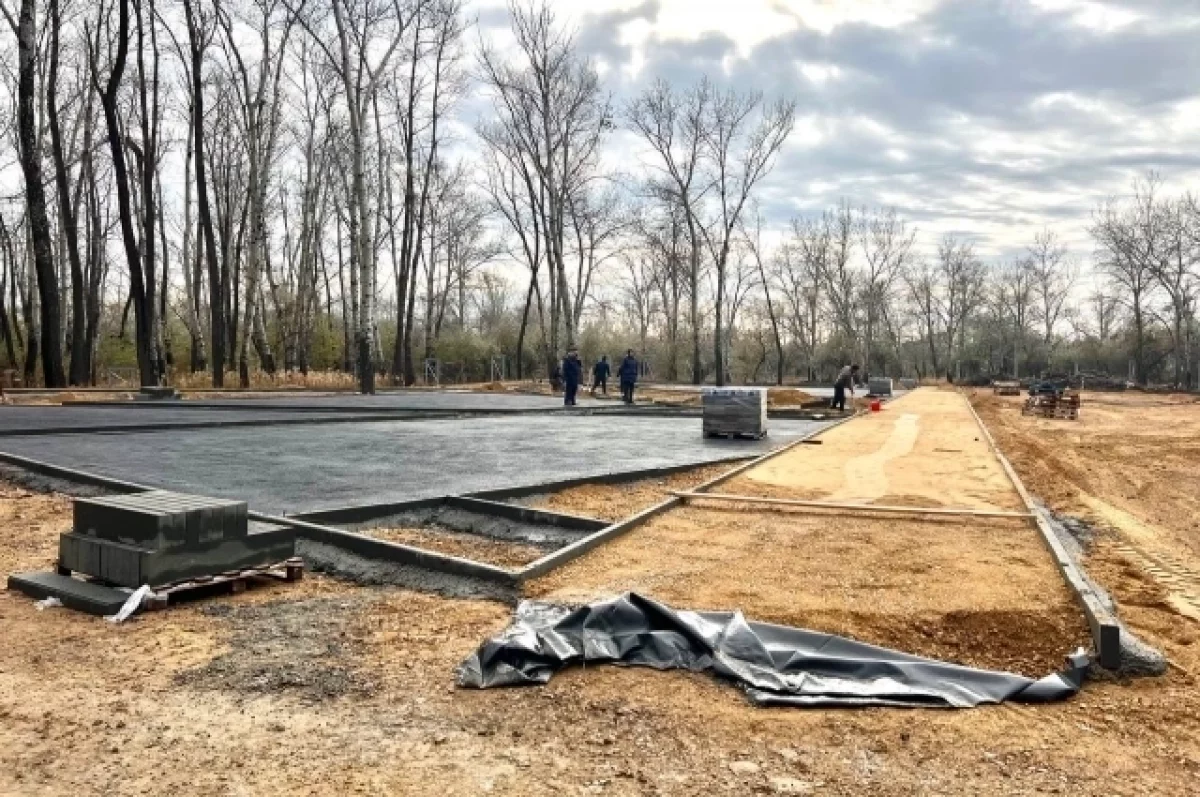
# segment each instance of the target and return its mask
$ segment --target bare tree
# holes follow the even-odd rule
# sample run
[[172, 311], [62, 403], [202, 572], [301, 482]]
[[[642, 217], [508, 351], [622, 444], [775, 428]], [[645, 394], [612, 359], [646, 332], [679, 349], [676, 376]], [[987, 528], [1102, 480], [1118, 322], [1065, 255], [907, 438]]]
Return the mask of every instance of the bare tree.
[[480, 66], [497, 115], [494, 123], [481, 129], [489, 146], [504, 153], [503, 157], [517, 170], [527, 197], [526, 204], [538, 217], [549, 281], [551, 317], [547, 364], [549, 370], [557, 358], [559, 325], [565, 348], [574, 347], [578, 328], [577, 297], [568, 279], [566, 235], [571, 205], [596, 177], [599, 148], [612, 123], [611, 105], [593, 65], [578, 55], [573, 35], [563, 30], [547, 3], [524, 8], [511, 2], [509, 7], [518, 56], [510, 62], [489, 44], [481, 47]]
[[1001, 270], [995, 283], [996, 299], [1002, 316], [1010, 327], [1012, 336], [1013, 378], [1020, 378], [1020, 357], [1024, 351], [1025, 341], [1033, 313], [1033, 305], [1035, 297], [1035, 275], [1029, 259], [1018, 258]]
[[702, 224], [699, 217], [700, 207], [708, 187], [701, 170], [714, 91], [706, 77], [696, 87], [679, 94], [665, 80], [659, 80], [626, 107], [626, 116], [631, 126], [651, 147], [658, 159], [656, 169], [661, 175], [662, 193], [681, 209], [688, 232], [688, 272], [689, 318], [692, 337], [692, 382], [699, 385], [703, 380], [703, 367], [701, 354], [700, 303]]
[[240, 49], [231, 16], [218, 0], [215, 7], [218, 22], [224, 33], [224, 48], [233, 68], [234, 79], [232, 83], [240, 112], [239, 121], [247, 150], [249, 235], [245, 273], [245, 301], [242, 324], [243, 331], [238, 354], [239, 378], [242, 387], [250, 387], [248, 349], [252, 339], [261, 364], [268, 374], [274, 374], [275, 362], [266, 336], [261, 286], [269, 248], [266, 207], [281, 124], [281, 80], [287, 43], [294, 25], [295, 15], [283, 8], [282, 0], [255, 0], [249, 24], [258, 46], [258, 63], [248, 67]]
[[868, 372], [872, 369], [873, 344], [879, 329], [884, 323], [889, 308], [893, 302], [896, 285], [904, 272], [910, 259], [915, 238], [915, 231], [909, 229], [905, 221], [898, 217], [894, 209], [861, 212], [858, 226], [858, 240], [863, 259], [862, 284], [859, 293], [862, 319], [863, 363]]
[[352, 303], [357, 310], [355, 328], [356, 359], [360, 391], [365, 394], [375, 393], [375, 370], [372, 351], [376, 281], [374, 248], [369, 217], [371, 212], [367, 183], [368, 135], [369, 115], [389, 63], [425, 5], [426, 0], [330, 0], [335, 42], [327, 42], [327, 32], [310, 8], [297, 15], [298, 20], [325, 54], [331, 67], [341, 81], [342, 99], [346, 106], [351, 167], [346, 194], [348, 225]]
[[218, 250], [209, 195], [209, 188], [205, 127], [206, 122], [203, 68], [205, 52], [212, 42], [216, 29], [213, 17], [203, 13], [199, 6], [200, 0], [183, 0], [188, 36], [188, 52], [190, 64], [188, 74], [191, 90], [190, 103], [198, 218], [201, 236], [198, 240], [198, 258], [202, 250], [208, 276], [212, 382], [214, 387], [223, 387], [226, 359], [227, 283], [218, 260]]
[[793, 237], [777, 251], [773, 264], [773, 270], [779, 284], [787, 310], [788, 326], [803, 351], [807, 379], [812, 380], [816, 375], [817, 348], [821, 340], [821, 325], [824, 315], [825, 293], [823, 289], [823, 277], [826, 260], [831, 256], [828, 228], [793, 221]]
[[[708, 226], [701, 227], [714, 264], [716, 278], [714, 356], [717, 384], [724, 386], [729, 342], [724, 318], [727, 284], [727, 265], [735, 231], [751, 194], [772, 168], [776, 155], [794, 125], [795, 102], [783, 100], [764, 106], [761, 93], [740, 94], [732, 90], [717, 95], [711, 105], [710, 122], [704, 126], [705, 154], [711, 165], [716, 205], [716, 222], [711, 233]], [[757, 111], [758, 120], [752, 120]]]
[[14, 18], [5, 4], [0, 7], [18, 42], [18, 139], [21, 167], [24, 179], [29, 228], [36, 274], [40, 313], [41, 351], [44, 383], [49, 387], [62, 387], [67, 384], [62, 362], [61, 313], [58, 277], [54, 261], [52, 236], [44, 187], [40, 145], [38, 141], [37, 100], [37, 73], [38, 40], [35, 15], [37, 4], [35, 0], [22, 0], [18, 18]]
[[1194, 208], [1194, 200], [1186, 198], [1165, 201], [1162, 212], [1164, 219], [1164, 239], [1153, 269], [1154, 276], [1170, 299], [1172, 315], [1171, 333], [1174, 346], [1174, 380], [1176, 386], [1190, 389], [1193, 381], [1192, 366], [1192, 324], [1200, 281], [1197, 266], [1200, 262], [1200, 248], [1197, 244], [1198, 233], [1194, 227], [1196, 220], [1194, 212], [1189, 212], [1189, 205]]
[[[119, 102], [119, 91], [126, 67], [131, 38], [129, 0], [117, 0], [118, 27], [114, 34], [106, 23], [108, 14], [105, 2], [101, 4], [94, 40], [88, 35], [89, 63], [93, 85], [99, 94], [105, 118], [125, 258], [130, 278], [130, 303], [134, 309], [136, 327], [135, 340], [141, 385], [156, 385], [159, 381], [158, 365], [152, 346], [154, 308], [152, 303], [153, 289], [148, 296], [143, 257], [136, 230], [131, 192], [131, 181], [125, 155], [126, 141]], [[109, 47], [114, 37], [116, 48], [107, 80], [102, 86], [100, 72], [100, 44], [106, 30]], [[147, 246], [153, 247], [153, 236], [143, 236], [149, 239]], [[143, 202], [153, 201], [143, 196]]]
[[1093, 216], [1091, 232], [1097, 244], [1097, 263], [1119, 289], [1121, 299], [1130, 310], [1134, 334], [1134, 380], [1143, 385], [1147, 378], [1148, 359], [1147, 342], [1152, 299], [1158, 285], [1155, 273], [1164, 252], [1167, 223], [1161, 202], [1157, 199], [1158, 179], [1152, 176], [1145, 180], [1135, 181], [1132, 199], [1127, 204], [1111, 198], [1100, 206]]
[[1032, 292], [1037, 305], [1037, 316], [1042, 323], [1043, 343], [1048, 351], [1052, 351], [1054, 343], [1054, 330], [1061, 317], [1068, 298], [1077, 278], [1078, 266], [1056, 234], [1048, 229], [1035, 234], [1034, 241], [1028, 248], [1028, 267], [1032, 283]]
[[938, 342], [941, 329], [945, 326], [943, 308], [939, 293], [938, 268], [927, 261], [922, 260], [911, 265], [904, 275], [908, 298], [918, 322], [918, 326], [928, 348], [931, 369], [934, 374], [941, 373]]
[[960, 366], [967, 323], [984, 299], [986, 271], [984, 265], [976, 256], [972, 244], [948, 235], [939, 243], [937, 270], [940, 283], [940, 313], [943, 323], [948, 358], [946, 375], [948, 380], [953, 381]]
[[785, 363], [784, 347], [780, 319], [771, 292], [772, 277], [768, 275], [762, 239], [762, 216], [756, 209], [753, 226], [742, 225], [742, 233], [744, 241], [757, 269], [758, 279], [764, 294], [764, 305], [770, 326], [772, 340], [776, 354], [776, 368], [775, 381], [778, 386], [784, 383]]

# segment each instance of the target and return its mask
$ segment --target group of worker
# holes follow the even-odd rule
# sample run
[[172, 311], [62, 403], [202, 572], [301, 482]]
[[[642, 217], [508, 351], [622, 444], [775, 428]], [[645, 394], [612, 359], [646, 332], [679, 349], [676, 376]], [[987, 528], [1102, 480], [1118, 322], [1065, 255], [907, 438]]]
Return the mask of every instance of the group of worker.
[[[564, 405], [576, 406], [578, 390], [583, 378], [583, 367], [577, 348], [571, 347], [563, 360], [560, 371], [564, 387]], [[640, 369], [633, 350], [629, 348], [617, 371], [624, 404], [634, 404], [634, 392]], [[832, 408], [844, 411], [846, 407], [846, 390], [854, 396], [854, 386], [858, 379], [859, 365], [851, 364], [842, 368], [835, 381]], [[598, 389], [607, 395], [607, 383], [611, 370], [606, 354], [593, 365], [591, 394], [595, 396]]]
[[[564, 404], [568, 406], [576, 405], [577, 393], [583, 377], [583, 366], [576, 348], [572, 347], [568, 352], [562, 363], [561, 374], [564, 387]], [[634, 404], [634, 392], [640, 369], [633, 349], [628, 349], [617, 371], [623, 402], [627, 404]], [[605, 354], [592, 366], [592, 381], [591, 394], [595, 396], [598, 388], [607, 396], [607, 382], [612, 369]]]

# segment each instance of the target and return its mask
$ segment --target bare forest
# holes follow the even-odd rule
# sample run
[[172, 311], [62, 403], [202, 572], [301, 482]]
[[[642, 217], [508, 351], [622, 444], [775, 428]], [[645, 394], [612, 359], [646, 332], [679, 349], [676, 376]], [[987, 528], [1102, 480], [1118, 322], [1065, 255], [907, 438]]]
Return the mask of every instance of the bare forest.
[[658, 380], [687, 382], [777, 382], [822, 379], [852, 359], [871, 373], [957, 379], [1081, 370], [1147, 383], [1197, 387], [1196, 305], [1200, 286], [1200, 199], [1166, 191], [1157, 175], [1146, 175], [1091, 213], [1089, 248], [1071, 249], [1055, 229], [1030, 229], [1024, 249], [1001, 261], [981, 256], [979, 242], [952, 235], [933, 241], [895, 209], [850, 200], [787, 220], [766, 212], [764, 191], [795, 124], [796, 101], [722, 86], [719, 74], [687, 86], [649, 78], [633, 96], [619, 97], [577, 43], [571, 22], [545, 4], [513, 1], [507, 35], [493, 42], [455, 0], [0, 0], [0, 362], [8, 385], [195, 384], [236, 387], [340, 370], [365, 393], [383, 385], [544, 377], [572, 345], [589, 358], [636, 348]]

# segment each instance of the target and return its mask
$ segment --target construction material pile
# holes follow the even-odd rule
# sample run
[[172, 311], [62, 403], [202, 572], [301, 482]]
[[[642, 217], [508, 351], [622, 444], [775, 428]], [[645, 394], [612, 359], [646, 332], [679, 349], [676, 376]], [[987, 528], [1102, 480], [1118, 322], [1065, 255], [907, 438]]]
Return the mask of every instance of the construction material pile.
[[128, 495], [81, 499], [74, 502], [74, 530], [60, 537], [59, 565], [62, 570], [80, 572], [119, 586], [162, 585], [184, 579], [280, 562], [294, 556], [294, 533], [289, 530], [248, 533], [247, 503], [156, 490]]
[[994, 394], [1004, 396], [1013, 396], [1020, 395], [1021, 389], [1021, 385], [1019, 381], [1015, 380], [997, 380], [992, 383]]
[[889, 396], [893, 395], [893, 379], [885, 377], [870, 377], [867, 383], [868, 391], [868, 395], [880, 397]]
[[[249, 527], [247, 503], [154, 490], [128, 494], [74, 500], [74, 529], [60, 536], [57, 573], [26, 573], [10, 575], [8, 586], [36, 598], [56, 597], [65, 606], [90, 613], [110, 615], [122, 606], [129, 595], [118, 588], [152, 588], [165, 603], [167, 593], [203, 583], [225, 582], [236, 590], [251, 570], [257, 571], [276, 566], [288, 569], [287, 581], [296, 579], [300, 563], [294, 559], [295, 531], [285, 527], [251, 532]], [[77, 573], [94, 581], [71, 578]]]
[[768, 391], [761, 388], [704, 388], [702, 396], [703, 419], [702, 423], [704, 437], [750, 437], [756, 439], [765, 437], [767, 429]]
[[1028, 397], [1022, 410], [1023, 414], [1051, 418], [1074, 420], [1078, 419], [1078, 412], [1080, 405], [1080, 394], [1075, 391], [1055, 391], [1051, 392], [1036, 392]]

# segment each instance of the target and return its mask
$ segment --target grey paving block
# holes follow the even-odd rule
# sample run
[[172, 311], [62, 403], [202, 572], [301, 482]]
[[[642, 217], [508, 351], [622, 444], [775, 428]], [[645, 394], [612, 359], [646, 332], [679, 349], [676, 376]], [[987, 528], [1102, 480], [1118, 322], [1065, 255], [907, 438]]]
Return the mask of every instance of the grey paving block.
[[240, 537], [211, 541], [207, 543], [151, 550], [72, 533], [64, 534], [60, 543], [60, 566], [120, 586], [135, 588], [144, 584], [156, 586], [187, 579], [218, 574], [229, 571], [275, 564], [295, 555], [295, 532], [290, 529], [273, 529]]
[[129, 594], [113, 588], [87, 582], [52, 572], [30, 572], [9, 575], [7, 585], [9, 590], [18, 591], [32, 598], [40, 600], [49, 597], [57, 597], [66, 607], [91, 614], [103, 616], [115, 614], [127, 600]]
[[224, 539], [193, 547], [165, 549], [148, 553], [142, 560], [141, 582], [157, 586], [192, 578], [219, 574], [227, 571], [272, 565], [293, 557], [295, 553], [295, 532], [289, 528], [249, 534], [243, 537]]
[[154, 549], [201, 544], [228, 538], [244, 537], [248, 529], [246, 503], [156, 490], [147, 492], [76, 500], [74, 507], [75, 532], [116, 542]]
[[59, 557], [58, 562], [60, 567], [76, 572], [99, 577], [101, 570], [101, 541], [93, 537], [71, 533], [60, 534]]

